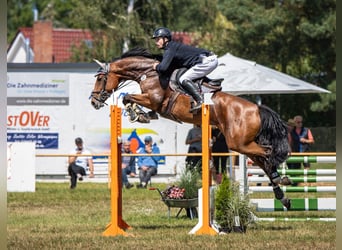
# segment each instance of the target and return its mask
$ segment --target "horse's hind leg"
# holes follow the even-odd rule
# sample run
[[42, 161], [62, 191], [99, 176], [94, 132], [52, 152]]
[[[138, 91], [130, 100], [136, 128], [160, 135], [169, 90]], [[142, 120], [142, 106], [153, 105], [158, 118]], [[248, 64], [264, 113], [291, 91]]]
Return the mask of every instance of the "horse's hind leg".
[[277, 170], [277, 166], [271, 165], [268, 160], [272, 153], [272, 147], [268, 146], [261, 146], [254, 142], [245, 147], [241, 147], [242, 151], [239, 152], [245, 154], [257, 164], [260, 168], [264, 170], [270, 181], [272, 185], [274, 194], [276, 199], [280, 200], [284, 206], [289, 210], [291, 206], [291, 201], [285, 196], [282, 190], [279, 185], [281, 182], [281, 178]]
[[286, 197], [283, 191], [280, 187], [279, 185], [281, 181], [281, 178], [277, 170], [277, 166], [275, 166], [267, 167], [267, 160], [259, 157], [250, 157], [259, 167], [263, 169], [269, 178], [272, 185], [274, 194], [276, 199], [280, 200], [283, 205], [289, 210], [291, 207], [291, 200]]
[[256, 162], [258, 166], [264, 170], [272, 182], [276, 184], [280, 184], [281, 178], [278, 172], [277, 171], [277, 167], [275, 166], [271, 166], [268, 161], [268, 158], [271, 157], [272, 151], [272, 146], [268, 145], [260, 145], [255, 142], [251, 142], [248, 146], [240, 147], [240, 148], [239, 152], [245, 154], [255, 162]]

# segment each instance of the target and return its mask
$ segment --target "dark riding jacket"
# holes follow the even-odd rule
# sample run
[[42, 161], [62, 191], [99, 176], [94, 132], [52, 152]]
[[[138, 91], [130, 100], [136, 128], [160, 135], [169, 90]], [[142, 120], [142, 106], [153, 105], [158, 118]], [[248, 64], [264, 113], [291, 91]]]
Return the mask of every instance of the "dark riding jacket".
[[170, 76], [175, 69], [184, 67], [188, 69], [198, 63], [202, 62], [201, 54], [207, 56], [211, 53], [209, 51], [204, 49], [191, 46], [179, 42], [173, 41], [169, 41], [165, 48], [164, 47], [165, 52], [164, 52], [162, 61], [157, 65], [156, 69], [159, 74], [166, 76]]

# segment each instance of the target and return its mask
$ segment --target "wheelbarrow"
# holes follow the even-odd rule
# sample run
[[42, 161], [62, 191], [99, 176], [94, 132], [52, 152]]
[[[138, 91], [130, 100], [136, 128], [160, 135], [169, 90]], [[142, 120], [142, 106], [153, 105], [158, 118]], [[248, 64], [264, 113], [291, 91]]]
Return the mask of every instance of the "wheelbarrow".
[[176, 218], [178, 218], [179, 215], [184, 208], [187, 212], [187, 216], [191, 219], [197, 218], [198, 216], [197, 210], [198, 204], [198, 198], [188, 199], [171, 199], [165, 198], [159, 188], [151, 187], [150, 186], [149, 190], [157, 190], [161, 197], [161, 199], [168, 208], [168, 218], [170, 218], [171, 212], [171, 207], [178, 208], [179, 208]]

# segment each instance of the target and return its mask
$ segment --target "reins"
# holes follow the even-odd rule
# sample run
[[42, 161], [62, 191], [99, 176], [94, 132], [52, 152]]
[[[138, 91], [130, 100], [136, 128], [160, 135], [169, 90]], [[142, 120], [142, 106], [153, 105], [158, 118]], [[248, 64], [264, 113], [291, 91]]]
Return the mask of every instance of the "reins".
[[[116, 88], [112, 90], [113, 91], [109, 93], [107, 90], [106, 92], [107, 77], [109, 73], [115, 74], [114, 72], [110, 72], [110, 63], [102, 63], [102, 64], [96, 60], [95, 60], [102, 67], [96, 72], [98, 73], [94, 76], [97, 77], [100, 75], [103, 75], [104, 79], [102, 79], [103, 83], [102, 85], [102, 89], [99, 91], [92, 91], [90, 96], [99, 102], [108, 105], [104, 102], [112, 95], [112, 93], [123, 88], [129, 84], [130, 83], [125, 80], [121, 80]], [[153, 74], [147, 75], [151, 72], [155, 72], [156, 76], [158, 76], [157, 72], [154, 71], [152, 67], [150, 67], [145, 70], [137, 75], [138, 76], [133, 76], [131, 80], [136, 82], [140, 85], [142, 80], [143, 81], [145, 80], [149, 77], [153, 77], [154, 75]]]

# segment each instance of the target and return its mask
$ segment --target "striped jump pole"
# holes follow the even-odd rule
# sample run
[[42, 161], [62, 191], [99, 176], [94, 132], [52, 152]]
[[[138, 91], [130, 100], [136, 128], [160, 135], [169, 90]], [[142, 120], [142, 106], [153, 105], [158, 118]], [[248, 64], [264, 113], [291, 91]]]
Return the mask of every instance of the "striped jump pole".
[[[309, 211], [336, 210], [336, 198], [291, 198], [291, 211]], [[255, 206], [257, 211], [260, 212], [286, 211], [287, 211], [287, 207], [286, 209], [279, 200], [275, 199], [250, 199], [251, 203]]]
[[288, 163], [336, 163], [336, 156], [291, 156], [285, 161]]
[[[313, 193], [326, 192], [336, 192], [336, 186], [288, 186], [283, 186], [280, 188], [284, 191], [282, 192], [305, 192], [305, 193], [309, 192]], [[255, 192], [273, 192], [273, 188], [270, 186], [250, 186], [249, 189], [250, 191]]]
[[299, 222], [312, 221], [329, 222], [335, 222], [336, 220], [336, 218], [317, 218], [313, 217], [299, 218], [295, 218], [281, 217], [265, 218], [261, 218], [259, 217], [255, 220], [258, 221], [264, 221], [273, 222], [277, 221], [282, 222]]
[[[312, 176], [297, 177], [293, 177], [291, 176], [290, 180], [296, 183], [298, 182], [307, 183], [326, 182], [336, 182], [336, 176]], [[264, 176], [264, 177], [251, 176], [247, 178], [249, 182], [265, 182], [269, 183], [270, 181], [268, 177]]]
[[[278, 173], [282, 175], [292, 175], [290, 176], [297, 175], [305, 175], [303, 176], [310, 175], [336, 175], [336, 169], [315, 169], [317, 170], [311, 169], [278, 169]], [[247, 174], [258, 175], [265, 175], [265, 172], [261, 169], [248, 169]]]
[[[287, 169], [284, 167], [277, 170], [280, 175], [286, 175], [290, 176], [291, 181], [295, 183], [299, 183], [336, 182], [336, 169]], [[291, 198], [291, 211], [336, 211], [336, 198]], [[252, 192], [273, 192], [273, 188], [270, 186], [249, 186], [248, 183], [270, 182], [263, 170], [258, 168], [251, 168], [246, 170], [245, 181], [248, 190]], [[286, 162], [289, 163], [336, 163], [336, 155], [326, 155], [322, 156], [316, 155], [295, 155], [288, 158]], [[251, 199], [251, 204], [256, 207], [256, 211], [261, 212], [288, 211], [287, 210], [278, 199], [263, 199]], [[312, 192], [316, 193], [323, 192], [331, 192], [336, 193], [336, 185], [334, 186], [281, 186], [281, 189], [285, 192]], [[257, 217], [255, 221], [267, 221], [271, 222], [278, 221], [290, 222], [301, 221], [336, 221], [336, 218], [317, 218], [313, 217], [301, 218], [291, 218], [283, 217], [263, 218]]]

